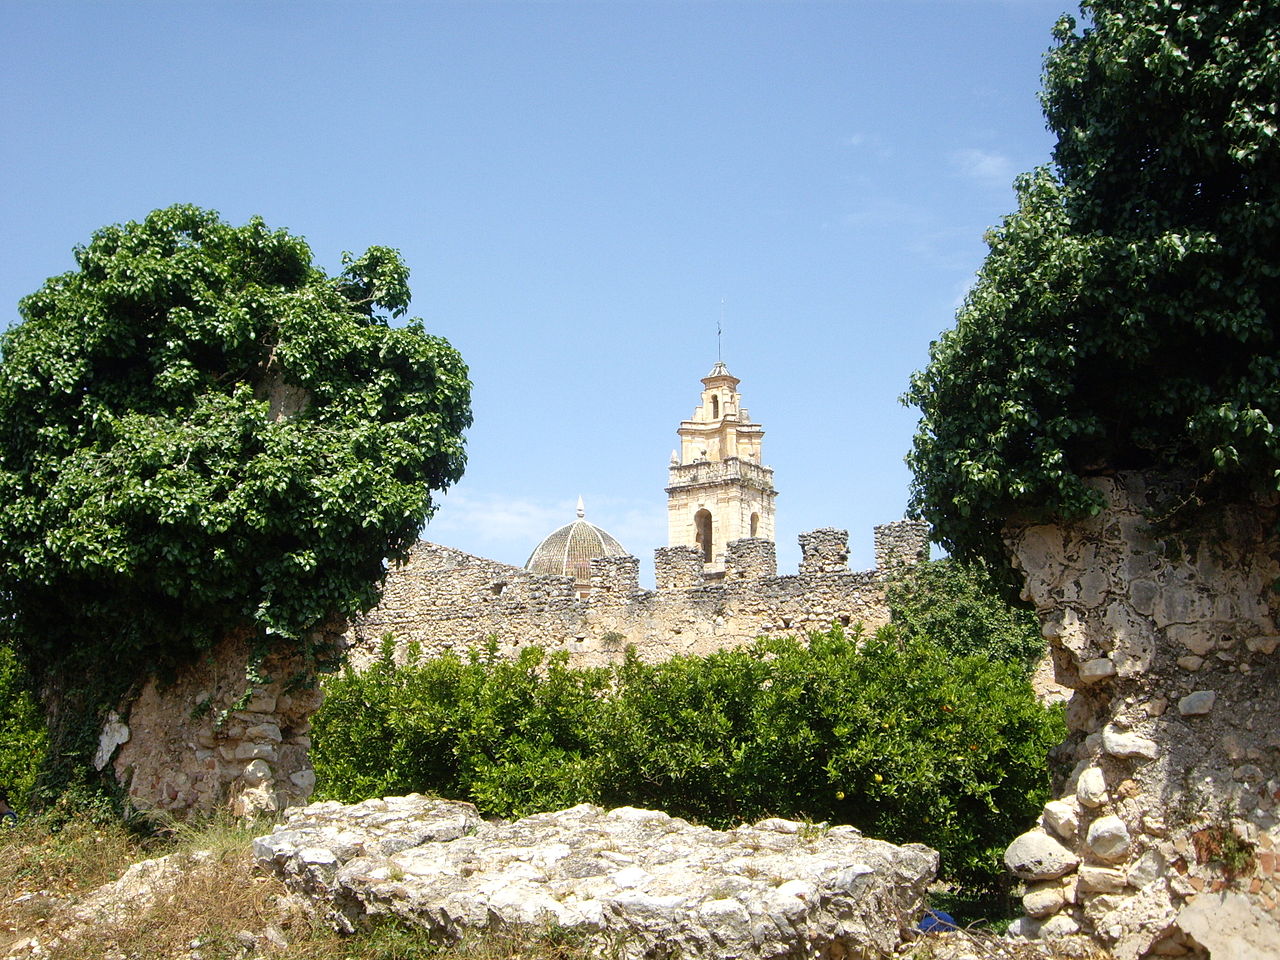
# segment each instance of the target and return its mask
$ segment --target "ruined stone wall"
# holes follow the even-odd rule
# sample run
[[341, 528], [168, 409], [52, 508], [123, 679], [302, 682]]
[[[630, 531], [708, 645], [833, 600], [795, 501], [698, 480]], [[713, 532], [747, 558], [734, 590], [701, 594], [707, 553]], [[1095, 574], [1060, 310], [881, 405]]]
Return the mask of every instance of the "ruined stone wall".
[[803, 556], [800, 575], [777, 576], [773, 542], [745, 539], [730, 544], [723, 577], [704, 578], [697, 552], [688, 547], [662, 548], [656, 554], [657, 591], [639, 589], [636, 558], [613, 558], [593, 562], [589, 597], [576, 598], [571, 578], [542, 576], [423, 541], [414, 548], [407, 564], [389, 573], [381, 604], [348, 630], [349, 656], [357, 666], [377, 655], [383, 636], [392, 636], [399, 652], [414, 644], [427, 656], [479, 646], [493, 638], [504, 655], [535, 644], [551, 650], [567, 650], [574, 665], [606, 665], [620, 661], [627, 645], [634, 645], [640, 657], [653, 662], [681, 654], [704, 655], [767, 635], [791, 635], [861, 622], [870, 630], [888, 622], [881, 576], [877, 571], [851, 572], [847, 570], [847, 536], [844, 531], [824, 530], [801, 536]]
[[[276, 652], [251, 668], [251, 650], [242, 638], [230, 637], [210, 649], [204, 657], [167, 679], [148, 678], [121, 714], [113, 714], [103, 730], [94, 764], [100, 770], [110, 766], [133, 808], [144, 811], [208, 812], [229, 807], [237, 815], [276, 810], [308, 800], [316, 780], [308, 756], [311, 717], [322, 701], [311, 664], [294, 652]], [[335, 623], [312, 638], [323, 646], [337, 646], [338, 630]]]
[[1005, 536], [1044, 625], [1059, 680], [1075, 691], [1068, 706], [1070, 769], [1037, 829], [1016, 839], [1005, 859], [1029, 884], [1023, 903], [1028, 916], [1014, 926], [1022, 934], [1054, 937], [1081, 933], [1108, 947], [1119, 960], [1156, 956], [1280, 957], [1280, 663], [1278, 631], [1280, 556], [1275, 503], [1233, 507], [1200, 518], [1192, 529], [1177, 536], [1153, 528], [1148, 517], [1168, 511], [1170, 489], [1129, 474], [1094, 481], [1109, 505], [1098, 517], [1065, 526], [1011, 524]]

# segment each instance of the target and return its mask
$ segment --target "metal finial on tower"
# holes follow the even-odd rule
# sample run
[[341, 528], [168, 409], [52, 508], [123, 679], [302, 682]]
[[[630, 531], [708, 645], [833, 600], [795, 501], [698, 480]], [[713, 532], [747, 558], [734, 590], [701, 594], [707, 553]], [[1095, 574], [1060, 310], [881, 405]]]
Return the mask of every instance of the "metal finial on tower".
[[717, 362], [722, 362], [721, 347], [721, 340], [722, 328], [724, 317], [725, 298], [722, 295], [721, 302], [721, 306], [720, 317], [717, 324]]

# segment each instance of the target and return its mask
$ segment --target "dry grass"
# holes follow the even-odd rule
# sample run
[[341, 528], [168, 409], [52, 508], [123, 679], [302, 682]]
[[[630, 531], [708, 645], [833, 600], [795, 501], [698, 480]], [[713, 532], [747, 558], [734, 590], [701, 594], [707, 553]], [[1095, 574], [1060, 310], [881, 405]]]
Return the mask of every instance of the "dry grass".
[[[70, 822], [55, 828], [51, 821], [35, 818], [0, 834], [0, 955], [39, 956], [45, 960], [354, 960], [586, 960], [587, 954], [571, 939], [549, 935], [535, 939], [497, 934], [454, 945], [435, 944], [420, 930], [386, 921], [354, 936], [341, 935], [303, 910], [276, 878], [255, 873], [249, 841], [270, 829], [266, 824], [216, 820], [195, 825], [177, 824], [144, 839], [119, 826]], [[89, 894], [118, 879], [135, 861], [168, 856], [172, 865], [152, 887], [160, 892], [152, 904], [134, 895], [121, 898]], [[92, 917], [82, 913], [90, 902], [104, 907]], [[32, 938], [39, 943], [38, 954], [31, 951]]]

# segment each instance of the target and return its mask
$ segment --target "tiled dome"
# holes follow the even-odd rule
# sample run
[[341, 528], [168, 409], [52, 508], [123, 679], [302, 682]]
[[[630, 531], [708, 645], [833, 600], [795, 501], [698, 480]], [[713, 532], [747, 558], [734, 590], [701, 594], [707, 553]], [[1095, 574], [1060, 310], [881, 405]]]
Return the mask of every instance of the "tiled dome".
[[581, 498], [579, 498], [577, 511], [579, 519], [554, 531], [535, 548], [525, 565], [525, 570], [541, 574], [573, 577], [580, 584], [586, 584], [589, 579], [591, 559], [629, 555], [620, 543], [605, 531], [583, 519], [585, 513]]

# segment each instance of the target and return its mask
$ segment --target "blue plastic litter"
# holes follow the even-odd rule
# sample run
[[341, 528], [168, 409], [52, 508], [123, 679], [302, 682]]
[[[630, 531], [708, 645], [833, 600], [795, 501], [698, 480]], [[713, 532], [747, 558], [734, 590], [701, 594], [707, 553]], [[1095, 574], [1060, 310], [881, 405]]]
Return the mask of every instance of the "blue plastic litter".
[[929, 909], [925, 913], [918, 925], [917, 929], [923, 933], [936, 932], [943, 932], [960, 929], [957, 923], [949, 914], [942, 911]]

